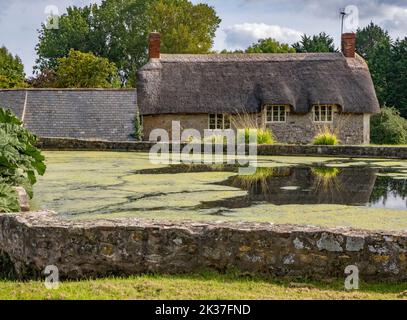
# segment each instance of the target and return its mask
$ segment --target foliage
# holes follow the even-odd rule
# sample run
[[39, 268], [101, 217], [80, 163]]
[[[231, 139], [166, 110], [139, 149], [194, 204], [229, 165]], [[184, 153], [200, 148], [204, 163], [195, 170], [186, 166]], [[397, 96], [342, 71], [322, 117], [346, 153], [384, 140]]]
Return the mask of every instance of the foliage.
[[271, 38], [266, 38], [268, 39], [260, 39], [257, 43], [253, 44], [249, 47], [246, 49], [246, 53], [294, 53], [296, 52], [294, 48], [287, 44], [281, 43]]
[[199, 53], [208, 53], [212, 47], [216, 31], [221, 21], [213, 7], [200, 3], [195, 5], [191, 2], [187, 0], [175, 0], [171, 1], [165, 0], [158, 0], [152, 6], [152, 12], [150, 20], [150, 26], [149, 30], [157, 31], [161, 33], [161, 38], [162, 44], [161, 49], [163, 53], [188, 53], [192, 54]]
[[322, 32], [317, 35], [312, 36], [303, 35], [301, 41], [297, 42], [298, 43], [293, 44], [293, 48], [299, 53], [325, 52], [334, 52], [339, 51], [335, 47], [334, 43], [334, 39], [330, 36], [323, 32]]
[[357, 41], [356, 46], [357, 51], [366, 61], [369, 67], [375, 87], [378, 98], [381, 105], [392, 106], [399, 110], [403, 117], [407, 118], [407, 83], [405, 79], [407, 72], [407, 36], [403, 39], [398, 39], [393, 42], [388, 33], [388, 32], [371, 22], [367, 27], [357, 30], [356, 37]]
[[143, 136], [143, 128], [142, 124], [141, 117], [138, 110], [137, 111], [134, 121], [134, 138], [139, 141], [142, 140]]
[[20, 206], [18, 201], [16, 192], [11, 186], [4, 182], [0, 180], [0, 212], [19, 212], [20, 210]]
[[1, 212], [15, 209], [15, 202], [11, 199], [15, 196], [11, 188], [13, 186], [23, 186], [31, 198], [33, 196], [32, 189], [32, 185], [36, 183], [36, 173], [44, 175], [46, 167], [44, 163], [44, 158], [35, 146], [37, 139], [35, 135], [31, 134], [28, 130], [23, 127], [21, 122], [11, 111], [0, 108], [0, 194], [2, 206], [7, 204], [7, 208], [2, 208]]
[[385, 107], [386, 108], [382, 108], [380, 113], [375, 115], [371, 119], [371, 139], [372, 143], [377, 144], [407, 144], [407, 120], [402, 117], [397, 109]]
[[325, 129], [324, 130], [317, 134], [312, 141], [312, 144], [315, 145], [336, 145], [340, 142], [339, 141], [336, 135], [329, 130]]
[[375, 183], [375, 186], [370, 197], [370, 201], [374, 202], [378, 202], [380, 200], [386, 202], [389, 196], [399, 196], [403, 198], [403, 199], [407, 199], [407, 185], [405, 179], [394, 179], [393, 177], [383, 176], [377, 176]]
[[6, 47], [0, 47], [0, 88], [6, 89], [11, 88], [26, 87], [25, 78], [24, 67], [21, 60], [18, 56], [14, 56], [8, 51]]
[[365, 59], [368, 64], [372, 78], [380, 104], [382, 105], [386, 104], [387, 89], [388, 85], [387, 80], [387, 74], [390, 67], [391, 59], [391, 39], [387, 32], [372, 22], [366, 27], [362, 29], [358, 29], [356, 35], [356, 51]]
[[268, 144], [274, 144], [275, 142], [273, 135], [271, 131], [272, 130], [267, 129], [255, 128], [257, 129], [249, 128], [245, 128], [244, 131], [245, 139], [245, 143], [249, 145], [250, 139], [250, 135], [251, 131], [255, 131], [257, 135], [257, 144], [261, 145]]
[[67, 57], [61, 58], [58, 59], [58, 65], [55, 72], [56, 80], [56, 86], [64, 88], [105, 88], [118, 87], [119, 83], [117, 73], [117, 69], [114, 63], [110, 63], [106, 58], [97, 57], [90, 53], [84, 53], [71, 49]]
[[56, 87], [56, 78], [55, 71], [52, 69], [44, 69], [39, 73], [35, 76], [29, 78], [27, 82], [31, 87], [36, 88], [52, 88]]
[[311, 172], [316, 176], [321, 178], [328, 179], [336, 177], [340, 174], [340, 169], [333, 167], [319, 166], [321, 167], [315, 167], [311, 168]]
[[67, 9], [67, 13], [61, 16], [59, 20], [59, 29], [47, 29], [43, 23], [39, 33], [39, 42], [36, 49], [38, 55], [37, 68], [40, 71], [47, 69], [55, 69], [59, 58], [66, 57], [71, 49], [83, 52], [90, 52], [97, 56], [106, 58], [117, 66], [121, 79], [122, 85], [131, 86], [135, 85], [136, 70], [147, 62], [147, 40], [149, 32], [156, 30], [162, 32], [162, 44], [163, 52], [180, 53], [206, 53], [212, 45], [215, 33], [220, 21], [213, 8], [203, 4], [194, 5], [186, 0], [103, 0], [100, 5], [94, 4], [82, 8], [73, 6]]
[[399, 110], [401, 115], [405, 118], [407, 118], [407, 83], [406, 79], [407, 75], [407, 36], [402, 40], [397, 40], [392, 44], [391, 57], [391, 62], [390, 67], [387, 73], [386, 103], [386, 104], [390, 106], [395, 106]]

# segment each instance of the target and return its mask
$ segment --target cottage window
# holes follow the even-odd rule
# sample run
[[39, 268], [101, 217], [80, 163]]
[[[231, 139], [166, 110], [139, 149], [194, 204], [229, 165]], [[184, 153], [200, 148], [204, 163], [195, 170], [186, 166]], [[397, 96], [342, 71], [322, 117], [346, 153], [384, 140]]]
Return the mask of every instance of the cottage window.
[[332, 122], [333, 120], [333, 105], [316, 105], [313, 107], [314, 113], [314, 122]]
[[226, 130], [231, 128], [231, 123], [230, 116], [227, 114], [209, 114], [209, 129], [215, 130], [216, 129]]
[[282, 122], [286, 122], [287, 113], [287, 109], [285, 105], [267, 105], [266, 108], [266, 122], [269, 123]]

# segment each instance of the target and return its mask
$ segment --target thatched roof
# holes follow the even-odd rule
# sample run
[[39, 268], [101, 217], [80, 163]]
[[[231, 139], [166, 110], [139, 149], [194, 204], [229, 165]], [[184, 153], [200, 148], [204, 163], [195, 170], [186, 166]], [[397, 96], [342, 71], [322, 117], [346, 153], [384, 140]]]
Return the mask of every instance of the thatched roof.
[[[134, 125], [133, 121], [136, 114], [136, 93], [135, 89], [127, 90], [103, 89], [23, 89], [19, 90], [0, 90], [0, 107], [12, 110], [21, 119], [24, 113], [24, 125], [40, 137], [60, 137], [117, 141], [135, 140], [131, 136], [134, 131]], [[25, 113], [23, 111], [25, 104]]]
[[142, 114], [200, 113], [225, 112], [232, 113], [259, 112], [263, 104], [290, 104], [294, 112], [307, 113], [313, 104], [338, 104], [343, 112], [358, 113], [378, 113], [379, 106], [367, 65], [361, 57], [346, 58], [340, 53], [322, 53], [298, 54], [255, 54], [161, 55], [161, 59], [153, 59], [138, 72], [138, 102]]

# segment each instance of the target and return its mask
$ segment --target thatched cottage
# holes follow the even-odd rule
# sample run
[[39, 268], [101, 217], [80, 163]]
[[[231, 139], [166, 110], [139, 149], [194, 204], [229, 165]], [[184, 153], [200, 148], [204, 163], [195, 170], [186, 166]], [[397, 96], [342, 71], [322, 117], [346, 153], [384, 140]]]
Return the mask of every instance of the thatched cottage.
[[270, 54], [210, 54], [206, 55], [160, 54], [160, 33], [151, 33], [149, 41], [149, 62], [138, 73], [137, 99], [143, 121], [144, 137], [147, 141], [151, 131], [157, 128], [165, 129], [171, 133], [172, 121], [180, 121], [182, 129], [198, 129], [203, 136], [203, 129], [220, 129], [254, 127], [270, 128], [279, 142], [300, 143], [309, 143], [318, 132], [326, 127], [336, 131], [343, 144], [358, 144], [369, 143], [370, 125], [370, 116], [379, 111], [379, 105], [368, 68], [364, 60], [355, 53], [355, 34], [344, 34], [342, 38], [343, 44], [342, 53]]

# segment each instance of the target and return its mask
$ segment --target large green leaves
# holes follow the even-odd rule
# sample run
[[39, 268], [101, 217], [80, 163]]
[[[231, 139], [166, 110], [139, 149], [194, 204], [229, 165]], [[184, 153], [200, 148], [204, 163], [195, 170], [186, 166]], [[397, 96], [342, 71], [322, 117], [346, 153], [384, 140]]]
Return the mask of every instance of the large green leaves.
[[23, 186], [31, 198], [33, 196], [32, 189], [32, 185], [36, 183], [36, 174], [43, 175], [46, 169], [44, 158], [39, 149], [34, 146], [37, 140], [36, 136], [30, 133], [27, 129], [23, 127], [21, 122], [11, 111], [0, 108], [0, 212], [7, 212], [16, 210], [15, 202], [11, 201], [16, 197], [13, 186]]

